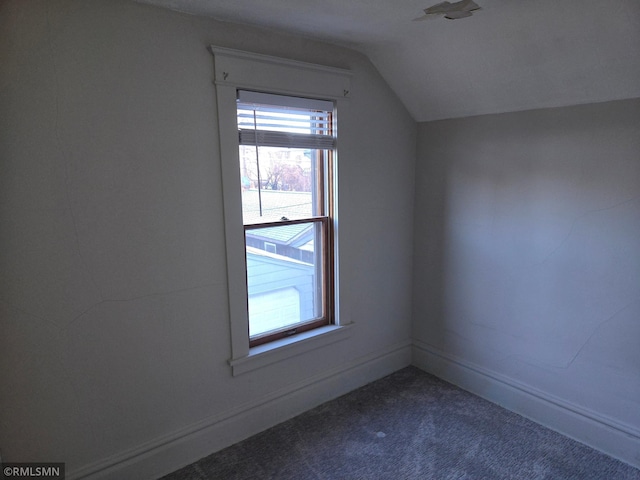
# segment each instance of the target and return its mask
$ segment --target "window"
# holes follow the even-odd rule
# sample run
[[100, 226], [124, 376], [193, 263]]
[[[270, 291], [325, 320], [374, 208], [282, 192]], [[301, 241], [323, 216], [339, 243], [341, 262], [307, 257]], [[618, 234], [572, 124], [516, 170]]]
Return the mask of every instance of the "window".
[[269, 94], [245, 90], [237, 90], [237, 113], [240, 179], [238, 186], [242, 195], [242, 212], [245, 236], [249, 331], [250, 347], [333, 323], [332, 218], [333, 151], [335, 147], [333, 101]]
[[211, 46], [214, 60], [224, 207], [231, 343], [230, 364], [235, 375], [347, 338], [349, 327], [341, 323], [339, 301], [339, 268], [337, 165], [337, 132], [338, 116], [347, 111], [350, 77], [349, 71]]

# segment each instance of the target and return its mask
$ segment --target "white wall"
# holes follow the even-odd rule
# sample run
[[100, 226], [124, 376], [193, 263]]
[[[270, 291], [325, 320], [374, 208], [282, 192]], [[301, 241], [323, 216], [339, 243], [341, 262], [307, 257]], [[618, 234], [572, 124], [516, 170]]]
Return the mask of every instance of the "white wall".
[[[15, 1], [3, 2], [0, 8], [0, 94], [1, 226], [0, 447], [4, 461], [65, 461], [72, 478], [86, 474], [119, 478], [153, 478], [409, 363], [413, 221], [413, 178], [416, 125], [366, 58], [352, 51], [308, 40], [171, 12], [124, 1]], [[220, 165], [212, 57], [205, 47], [214, 44], [353, 70], [351, 112], [340, 118], [340, 214], [342, 313], [355, 322], [349, 339], [234, 378], [227, 363], [230, 347]]]
[[426, 123], [419, 124], [415, 215], [414, 336], [417, 345], [415, 363], [483, 395], [639, 466], [640, 458], [640, 99]]

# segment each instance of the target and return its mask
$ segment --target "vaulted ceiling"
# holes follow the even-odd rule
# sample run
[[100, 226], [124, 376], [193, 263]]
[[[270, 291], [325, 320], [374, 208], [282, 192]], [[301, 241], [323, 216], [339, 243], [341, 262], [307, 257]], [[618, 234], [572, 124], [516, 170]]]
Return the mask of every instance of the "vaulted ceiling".
[[353, 48], [368, 56], [417, 121], [421, 121], [640, 97], [640, 0], [475, 0], [482, 7], [470, 17], [454, 20], [436, 17], [423, 21], [413, 21], [438, 0], [187, 0], [137, 0], [145, 3], [193, 14], [210, 16], [225, 21], [261, 26], [310, 37]]

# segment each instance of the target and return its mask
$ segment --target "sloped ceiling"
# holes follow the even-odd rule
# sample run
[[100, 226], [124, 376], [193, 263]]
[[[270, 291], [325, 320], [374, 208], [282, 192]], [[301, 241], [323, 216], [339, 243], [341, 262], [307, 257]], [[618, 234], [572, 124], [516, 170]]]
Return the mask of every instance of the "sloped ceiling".
[[193, 14], [210, 16], [220, 20], [261, 26], [306, 36], [353, 48], [367, 55], [400, 98], [417, 121], [421, 121], [640, 97], [640, 0], [475, 0], [483, 8], [467, 18], [452, 21], [439, 17], [423, 21], [412, 21], [437, 0], [237, 0], [137, 0], [145, 3]]

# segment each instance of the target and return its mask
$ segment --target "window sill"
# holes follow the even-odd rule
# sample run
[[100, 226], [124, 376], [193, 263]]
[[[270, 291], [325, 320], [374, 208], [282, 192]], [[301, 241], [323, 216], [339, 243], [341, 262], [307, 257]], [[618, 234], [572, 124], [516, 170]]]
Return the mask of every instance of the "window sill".
[[330, 325], [305, 332], [286, 338], [251, 348], [247, 356], [229, 360], [233, 376], [235, 376], [273, 364], [327, 345], [341, 341], [349, 337], [352, 324], [346, 325]]

